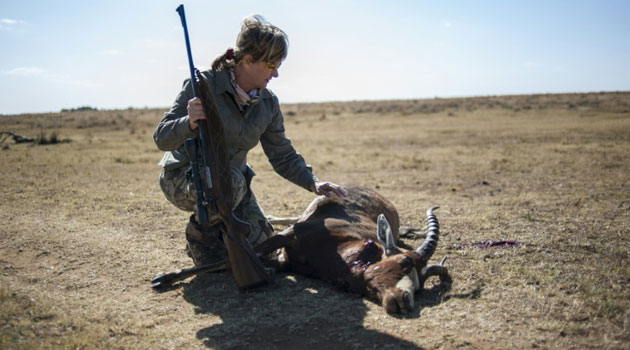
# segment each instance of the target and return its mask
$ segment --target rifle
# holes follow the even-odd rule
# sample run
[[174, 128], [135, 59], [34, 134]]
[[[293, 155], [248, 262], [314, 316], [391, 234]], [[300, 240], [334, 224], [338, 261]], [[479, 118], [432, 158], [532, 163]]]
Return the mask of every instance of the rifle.
[[266, 273], [265, 269], [251, 245], [245, 237], [249, 233], [250, 225], [236, 217], [232, 211], [233, 204], [232, 185], [229, 157], [226, 146], [223, 125], [213, 96], [209, 89], [207, 81], [194, 66], [191, 51], [183, 4], [178, 6], [176, 10], [180, 17], [184, 31], [193, 91], [193, 95], [201, 100], [206, 119], [198, 120], [198, 138], [194, 141], [186, 141], [186, 148], [193, 167], [193, 180], [196, 186], [198, 216], [202, 230], [210, 227], [208, 209], [218, 214], [225, 227], [223, 239], [228, 252], [230, 264], [235, 282], [240, 290], [248, 289], [272, 282], [271, 277]]

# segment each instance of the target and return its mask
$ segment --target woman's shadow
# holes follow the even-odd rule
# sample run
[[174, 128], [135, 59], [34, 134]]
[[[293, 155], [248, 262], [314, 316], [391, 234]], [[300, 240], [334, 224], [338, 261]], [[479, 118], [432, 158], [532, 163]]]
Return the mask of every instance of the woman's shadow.
[[[284, 273], [274, 276], [275, 285], [260, 288], [250, 292], [239, 292], [229, 272], [200, 274], [187, 283], [183, 283], [183, 297], [190, 303], [196, 306], [196, 313], [217, 315], [222, 321], [199, 330], [196, 335], [209, 347], [216, 349], [330, 349], [379, 348], [383, 346], [399, 349], [422, 349], [419, 345], [377, 330], [364, 328], [363, 323], [367, 310], [366, 302], [358, 295], [343, 292], [322, 281]], [[438, 305], [451, 284], [439, 285], [416, 296], [416, 309], [404, 318], [418, 318], [423, 308]]]

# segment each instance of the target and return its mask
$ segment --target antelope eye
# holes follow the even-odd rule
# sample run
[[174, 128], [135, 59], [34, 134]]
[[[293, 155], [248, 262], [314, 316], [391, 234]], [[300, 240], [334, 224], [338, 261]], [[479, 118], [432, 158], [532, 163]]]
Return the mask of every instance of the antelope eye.
[[405, 269], [406, 272], [408, 272], [414, 267], [414, 263], [412, 259], [408, 256], [404, 255], [402, 258], [401, 262], [401, 266]]

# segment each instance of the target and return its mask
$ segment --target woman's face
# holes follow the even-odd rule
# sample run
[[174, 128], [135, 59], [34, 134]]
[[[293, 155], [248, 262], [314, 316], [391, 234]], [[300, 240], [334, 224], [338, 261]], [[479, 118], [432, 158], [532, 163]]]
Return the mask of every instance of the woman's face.
[[243, 66], [242, 74], [237, 78], [237, 82], [242, 89], [248, 92], [254, 89], [265, 88], [272, 78], [276, 78], [279, 76], [278, 72], [281, 62], [270, 63], [262, 61], [250, 63], [245, 62]]

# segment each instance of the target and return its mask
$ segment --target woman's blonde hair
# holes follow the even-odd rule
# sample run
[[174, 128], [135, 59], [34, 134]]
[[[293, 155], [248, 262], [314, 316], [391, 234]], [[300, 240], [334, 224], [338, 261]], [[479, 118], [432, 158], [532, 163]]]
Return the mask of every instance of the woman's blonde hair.
[[229, 49], [215, 59], [212, 65], [212, 69], [218, 71], [232, 68], [241, 62], [245, 55], [251, 55], [253, 62], [257, 62], [262, 61], [270, 63], [282, 62], [287, 57], [288, 51], [288, 38], [285, 32], [265, 20], [264, 16], [258, 15], [250, 15], [243, 20], [242, 26], [236, 41], [236, 46], [233, 50]]

